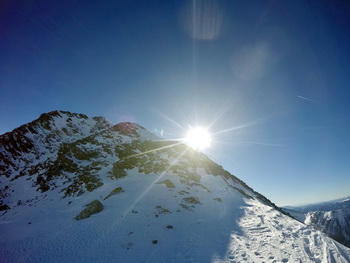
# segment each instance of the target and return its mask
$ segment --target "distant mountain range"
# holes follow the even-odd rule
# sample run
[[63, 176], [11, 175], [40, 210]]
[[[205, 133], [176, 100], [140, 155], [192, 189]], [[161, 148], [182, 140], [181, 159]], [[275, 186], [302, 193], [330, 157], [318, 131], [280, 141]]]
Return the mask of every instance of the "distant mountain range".
[[317, 203], [300, 206], [290, 206], [283, 209], [284, 211], [289, 213], [302, 222], [308, 225], [312, 226], [316, 229], [320, 230], [339, 242], [343, 244], [348, 247], [350, 247], [350, 197], [343, 198], [331, 201]]
[[297, 221], [222, 167], [211, 160], [204, 154], [193, 150], [179, 141], [163, 140], [135, 123], [125, 122], [114, 125], [102, 117], [94, 117], [62, 111], [53, 111], [42, 115], [36, 120], [0, 136], [0, 262], [350, 262], [350, 250], [323, 234]]
[[302, 205], [290, 206], [286, 206], [282, 208], [284, 208], [293, 210], [296, 209], [301, 212], [323, 211], [329, 211], [341, 209], [350, 209], [350, 196], [346, 197], [345, 197], [329, 201], [315, 203]]

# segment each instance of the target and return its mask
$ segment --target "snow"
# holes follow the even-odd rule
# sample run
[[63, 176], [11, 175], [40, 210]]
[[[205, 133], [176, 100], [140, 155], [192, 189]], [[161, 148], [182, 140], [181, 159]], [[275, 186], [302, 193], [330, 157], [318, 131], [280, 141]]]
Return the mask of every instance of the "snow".
[[[350, 262], [350, 250], [323, 234], [285, 215], [260, 201], [256, 194], [232, 178], [209, 174], [204, 168], [185, 168], [199, 176], [198, 181], [184, 181], [182, 177], [170, 170], [160, 173], [143, 174], [136, 168], [127, 171], [127, 176], [116, 180], [108, 177], [112, 163], [119, 159], [113, 154], [102, 153], [96, 160], [107, 162], [96, 173], [103, 182], [102, 186], [91, 192], [86, 192], [82, 195], [63, 198], [61, 193], [67, 178], [57, 178], [55, 182], [59, 187], [43, 193], [33, 190], [29, 176], [23, 176], [11, 182], [11, 187], [16, 190], [11, 199], [34, 200], [14, 207], [0, 215], [0, 262], [122, 262], [320, 262]], [[107, 128], [104, 133], [96, 133], [94, 139], [110, 147], [132, 141], [132, 137], [112, 132], [113, 127]], [[104, 206], [104, 210], [86, 219], [77, 221], [73, 219], [92, 200], [99, 200]], [[75, 139], [90, 135], [91, 128], [95, 122], [90, 119], [78, 120], [72, 118], [75, 127], [79, 126], [79, 133]], [[160, 139], [137, 125], [136, 128], [142, 139], [158, 140]], [[65, 128], [66, 119], [61, 112], [61, 117], [55, 117], [55, 126], [59, 129]], [[78, 145], [80, 149], [99, 150], [103, 148], [85, 142]], [[174, 165], [177, 161], [175, 157], [168, 158], [166, 154], [160, 153], [156, 156]], [[123, 191], [104, 200], [107, 195], [117, 187], [121, 187]], [[81, 166], [86, 168], [90, 162], [83, 160], [73, 160]], [[74, 142], [69, 136], [62, 136], [61, 142]], [[160, 184], [165, 180], [171, 181], [175, 187], [169, 187], [165, 184]], [[59, 139], [51, 147], [59, 148]], [[48, 158], [55, 158], [57, 153], [53, 152]], [[65, 176], [73, 178], [73, 173]], [[114, 138], [108, 138], [112, 133]]]
[[[45, 200], [36, 207], [20, 207], [16, 215], [7, 214], [0, 225], [2, 236], [0, 243], [0, 259], [5, 262], [309, 262], [346, 262], [350, 262], [350, 251], [324, 235], [286, 216], [257, 200], [247, 199], [231, 188], [219, 177], [201, 173], [202, 184], [209, 186], [210, 192], [198, 186], [192, 189], [180, 184], [178, 177], [172, 173], [143, 175], [132, 169], [127, 177], [109, 183], [91, 193], [70, 199], [73, 203], [69, 204], [67, 199], [53, 199], [57, 193], [51, 192]], [[84, 220], [76, 221], [72, 219], [86, 204], [95, 199], [101, 200], [116, 187], [122, 187], [124, 192], [109, 198], [103, 202], [105, 210]], [[182, 208], [184, 197], [195, 196], [201, 201], [189, 210]], [[155, 183], [168, 178], [177, 186], [173, 190], [164, 185]], [[222, 202], [218, 202], [213, 198], [221, 198]], [[180, 194], [183, 190], [190, 194]], [[156, 240], [156, 244], [151, 243]]]
[[290, 213], [293, 217], [306, 224], [327, 234], [348, 247], [350, 246], [350, 206], [349, 199], [347, 196], [346, 198], [325, 202], [323, 203], [311, 204], [305, 207], [293, 207], [293, 210], [283, 209]]

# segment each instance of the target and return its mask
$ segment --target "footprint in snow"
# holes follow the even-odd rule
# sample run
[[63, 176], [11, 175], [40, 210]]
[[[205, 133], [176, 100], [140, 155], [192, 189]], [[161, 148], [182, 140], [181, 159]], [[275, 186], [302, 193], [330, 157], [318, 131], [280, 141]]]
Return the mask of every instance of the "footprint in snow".
[[305, 235], [310, 235], [311, 233], [311, 231], [309, 230], [307, 230], [305, 231], [304, 232]]

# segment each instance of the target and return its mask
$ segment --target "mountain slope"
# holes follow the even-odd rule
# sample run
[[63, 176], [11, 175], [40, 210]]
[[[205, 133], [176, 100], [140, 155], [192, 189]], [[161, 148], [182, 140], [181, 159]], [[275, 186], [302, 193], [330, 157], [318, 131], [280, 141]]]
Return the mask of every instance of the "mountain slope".
[[315, 228], [325, 233], [329, 236], [346, 246], [350, 247], [350, 201], [349, 197], [345, 198], [332, 201], [314, 204], [303, 206], [290, 207], [286, 210], [296, 218], [302, 222]]
[[346, 246], [350, 247], [350, 210], [344, 210], [324, 211], [308, 212], [305, 220], [305, 224], [314, 226], [316, 229], [320, 230], [339, 242]]
[[[137, 124], [129, 123], [111, 124], [102, 118], [90, 118], [66, 112], [53, 112], [48, 114], [49, 126], [44, 128], [40, 119], [18, 129], [26, 130], [20, 138], [18, 130], [0, 136], [1, 170], [1, 201], [4, 208], [0, 218], [0, 231], [2, 235], [0, 242], [0, 261], [10, 262], [247, 262], [350, 262], [350, 250], [317, 231], [313, 230], [284, 214], [265, 197], [257, 193], [243, 182], [204, 155], [174, 141], [163, 141]], [[63, 129], [68, 125], [68, 117], [79, 132], [64, 133]], [[30, 129], [37, 131], [36, 139], [31, 139]], [[51, 134], [57, 134], [52, 141], [46, 138]], [[98, 212], [91, 215], [85, 212], [90, 209]], [[85, 206], [95, 204], [94, 208]]]

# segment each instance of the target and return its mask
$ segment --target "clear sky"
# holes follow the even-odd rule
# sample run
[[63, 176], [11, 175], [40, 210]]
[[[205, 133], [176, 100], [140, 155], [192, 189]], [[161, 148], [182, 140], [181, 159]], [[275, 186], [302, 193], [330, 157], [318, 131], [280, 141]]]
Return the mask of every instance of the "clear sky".
[[107, 1], [70, 0], [36, 1], [3, 0], [0, 5], [0, 135], [37, 118], [41, 113], [56, 110], [65, 110], [95, 116], [103, 116], [115, 123], [122, 121], [133, 121], [166, 138], [182, 138], [189, 126], [199, 125], [210, 128], [214, 142], [207, 154], [226, 169], [280, 206], [327, 200], [350, 195], [350, 2], [345, 0], [281, 1], [224, 1], [216, 0], [137, 1], [129, 0]]

